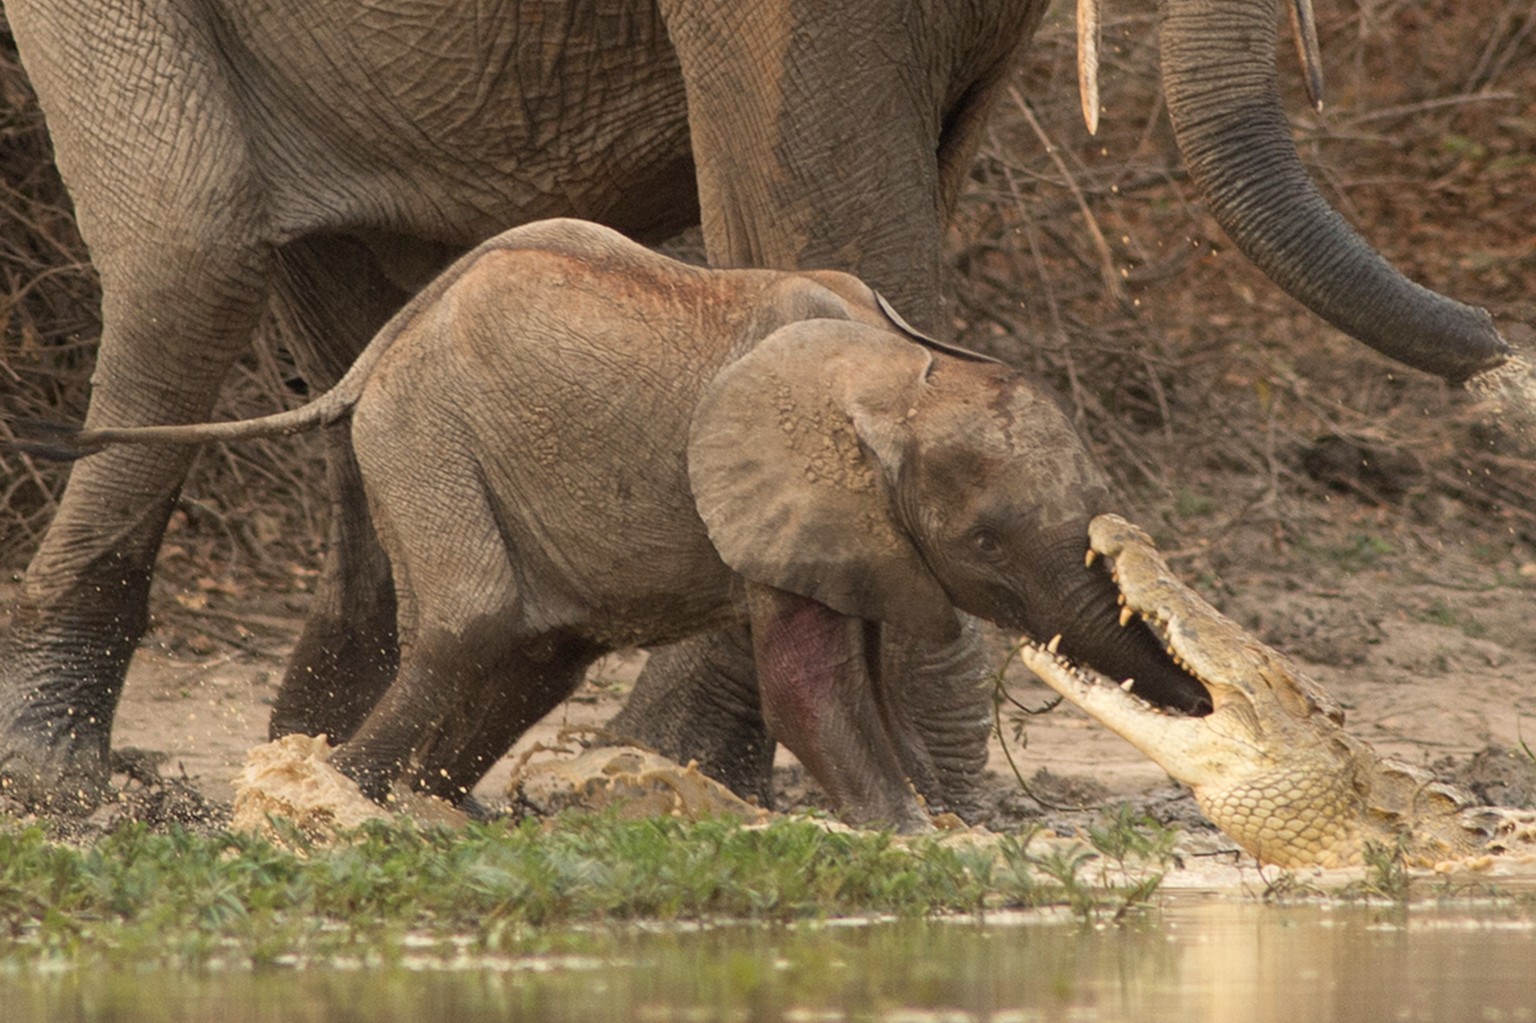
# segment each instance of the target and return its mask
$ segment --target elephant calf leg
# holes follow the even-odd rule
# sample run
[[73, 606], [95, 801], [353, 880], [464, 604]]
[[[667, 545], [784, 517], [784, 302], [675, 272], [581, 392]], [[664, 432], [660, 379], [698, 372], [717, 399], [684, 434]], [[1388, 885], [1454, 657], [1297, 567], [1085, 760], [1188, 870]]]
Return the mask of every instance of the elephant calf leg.
[[[652, 652], [624, 707], [604, 728], [610, 741], [643, 745], [681, 764], [696, 760], [701, 770], [743, 796], [772, 809], [772, 770], [775, 742], [764, 723], [751, 635], [745, 626], [699, 636]], [[895, 739], [903, 770], [931, 809], [951, 810], [969, 821], [979, 810], [977, 794], [986, 762], [992, 705], [987, 683], [992, 673], [977, 622], [966, 617], [960, 638], [948, 644], [926, 643], [888, 629], [882, 633], [880, 670], [877, 683], [887, 726]]]
[[489, 625], [454, 637], [441, 636], [412, 646], [404, 654], [397, 679], [350, 740], [338, 747], [332, 762], [374, 800], [384, 804], [395, 782], [408, 779], [415, 789], [456, 804], [464, 800], [478, 780], [529, 726], [545, 715], [575, 690], [599, 649], [582, 641], [513, 644]]
[[396, 600], [389, 563], [374, 533], [347, 428], [344, 424], [327, 431], [328, 481], [332, 498], [326, 565], [308, 621], [293, 653], [274, 705], [269, 731], [273, 740], [287, 734], [327, 735], [333, 743], [346, 741], [355, 731], [397, 675], [399, 655], [396, 628]]
[[578, 688], [587, 669], [604, 650], [589, 641], [573, 638], [530, 645], [512, 652], [503, 660], [455, 681], [455, 702], [440, 728], [415, 754], [414, 788], [457, 805], [464, 801], [479, 780], [528, 728], [543, 718]]
[[843, 616], [808, 598], [753, 584], [749, 586], [748, 597], [764, 717], [774, 736], [788, 747], [833, 799], [842, 815], [852, 823], [894, 825], [901, 831], [922, 831], [932, 827], [904, 771], [872, 682], [867, 651], [875, 633], [864, 621]]
[[[270, 730], [273, 739], [289, 733], [326, 734], [334, 742], [346, 740], [357, 728], [395, 676], [399, 659], [396, 631], [396, 605], [389, 564], [375, 534], [353, 448], [350, 423], [342, 422], [323, 431], [330, 505], [325, 565], [303, 634], [295, 648], [273, 711]], [[285, 245], [277, 254], [273, 309], [282, 337], [292, 351], [304, 378], [315, 392], [335, 385], [375, 334], [410, 296], [380, 268], [371, 248], [357, 239], [334, 235], [310, 235]]]
[[963, 615], [960, 637], [949, 643], [926, 642], [892, 629], [883, 629], [879, 689], [907, 773], [932, 810], [948, 810], [971, 822], [981, 812], [980, 790], [988, 756], [988, 743], [993, 717], [992, 688], [995, 666], [990, 662], [978, 620]]

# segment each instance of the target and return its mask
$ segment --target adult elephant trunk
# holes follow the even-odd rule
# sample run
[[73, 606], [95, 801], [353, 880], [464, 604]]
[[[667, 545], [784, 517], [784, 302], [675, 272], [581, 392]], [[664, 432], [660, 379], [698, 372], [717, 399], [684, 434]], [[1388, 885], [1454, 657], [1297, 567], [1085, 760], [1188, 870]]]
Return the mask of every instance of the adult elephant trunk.
[[1282, 288], [1330, 323], [1398, 361], [1457, 383], [1504, 361], [1510, 353], [1485, 310], [1464, 305], [1409, 281], [1356, 233], [1320, 194], [1299, 161], [1279, 99], [1276, 66], [1276, 0], [1161, 0], [1161, 78], [1175, 134], [1185, 164], [1216, 220], [1239, 248]]

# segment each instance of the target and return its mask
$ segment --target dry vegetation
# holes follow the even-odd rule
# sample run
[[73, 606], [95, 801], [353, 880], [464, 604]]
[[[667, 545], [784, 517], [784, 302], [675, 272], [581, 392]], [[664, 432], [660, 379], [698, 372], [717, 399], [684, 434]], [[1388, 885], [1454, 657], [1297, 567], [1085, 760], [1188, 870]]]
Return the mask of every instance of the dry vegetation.
[[[1165, 517], [1211, 509], [1209, 531], [1241, 517], [1270, 519], [1280, 544], [1306, 531], [1309, 517], [1326, 514], [1329, 493], [1349, 493], [1353, 509], [1390, 507], [1428, 525], [1457, 524], [1530, 541], [1536, 534], [1536, 487], [1528, 458], [1486, 428], [1463, 392], [1389, 363], [1305, 313], [1233, 250], [1184, 180], [1156, 88], [1152, 5], [1116, 3], [1099, 139], [1089, 140], [1077, 119], [1069, 33], [1059, 10], [997, 118], [955, 233], [959, 311], [970, 339], [1032, 365], [1066, 396], [1109, 467], [1136, 497]], [[1530, 344], [1536, 306], [1536, 9], [1526, 2], [1410, 3], [1365, 1], [1319, 4], [1327, 81], [1327, 112], [1315, 116], [1305, 103], [1291, 53], [1282, 51], [1282, 76], [1302, 157], [1330, 200], [1413, 279], [1491, 310], [1509, 339]], [[1037, 339], [1026, 349], [1007, 348], [1010, 335]]]
[[[1106, 30], [1105, 109], [1099, 138], [1088, 139], [1077, 114], [1067, 5], [1058, 3], [998, 112], [953, 232], [955, 312], [964, 340], [1030, 367], [1058, 388], [1135, 508], [1178, 533], [1214, 537], [1237, 522], [1266, 522], [1273, 545], [1284, 549], [1322, 521], [1342, 516], [1489, 537], [1498, 570], [1529, 564], [1536, 533], [1536, 464], [1484, 426], [1464, 394], [1380, 358], [1310, 317], [1232, 250], [1183, 179], [1157, 88], [1153, 6], [1150, 0], [1115, 0]], [[1303, 101], [1290, 52], [1282, 52], [1294, 126], [1303, 156], [1326, 193], [1386, 254], [1419, 281], [1491, 309], [1509, 338], [1530, 344], [1536, 302], [1536, 8], [1523, 0], [1323, 0], [1319, 12], [1327, 77], [1327, 113], [1315, 116]], [[45, 132], [7, 34], [0, 22], [0, 412], [73, 421], [83, 415], [98, 318], [95, 282], [49, 157]], [[251, 571], [270, 587], [298, 586], [320, 547], [321, 490], [315, 449], [285, 442], [204, 453], [173, 520], [164, 567], [172, 578], [214, 586]], [[49, 516], [63, 472], [8, 452], [0, 454], [0, 566], [19, 571]], [[251, 414], [296, 400], [290, 367], [272, 346], [260, 346], [229, 383], [220, 414]]]

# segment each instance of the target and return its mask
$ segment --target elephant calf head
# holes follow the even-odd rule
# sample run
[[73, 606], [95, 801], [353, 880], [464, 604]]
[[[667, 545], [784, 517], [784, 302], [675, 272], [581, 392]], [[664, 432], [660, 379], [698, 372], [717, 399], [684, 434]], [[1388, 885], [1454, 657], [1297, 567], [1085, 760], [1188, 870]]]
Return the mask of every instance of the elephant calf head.
[[[1151, 701], [1197, 713], [1209, 709], [1204, 690], [1172, 662], [1146, 627], [1122, 617], [1114, 584], [1102, 567], [1085, 565], [1088, 521], [1107, 507], [1107, 484], [1057, 404], [1016, 371], [999, 364], [927, 346], [886, 328], [822, 318], [786, 326], [718, 374], [701, 398], [689, 436], [689, 473], [699, 512], [723, 561], [750, 582], [802, 598], [836, 615], [889, 626], [932, 642], [951, 641], [959, 629], [956, 610], [1049, 640], [1117, 678], [1133, 678], [1138, 692]], [[772, 703], [771, 679], [763, 677], [765, 707]], [[858, 711], [849, 709], [847, 728], [858, 728]]]

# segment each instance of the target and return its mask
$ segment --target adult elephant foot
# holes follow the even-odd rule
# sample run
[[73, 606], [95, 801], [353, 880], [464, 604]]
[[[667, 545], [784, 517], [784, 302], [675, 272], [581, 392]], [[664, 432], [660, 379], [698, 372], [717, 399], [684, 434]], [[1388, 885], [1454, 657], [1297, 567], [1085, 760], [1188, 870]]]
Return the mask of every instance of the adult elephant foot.
[[100, 803], [108, 782], [107, 756], [110, 738], [110, 713], [102, 718], [82, 709], [83, 697], [97, 697], [104, 687], [92, 679], [61, 677], [52, 670], [56, 660], [33, 651], [21, 652], [10, 642], [0, 645], [0, 655], [8, 664], [0, 684], [0, 774], [0, 806], [5, 800], [34, 811], [88, 812]]
[[14, 609], [8, 631], [0, 639], [0, 798], [33, 810], [68, 813], [87, 813], [101, 802], [109, 781], [108, 757], [112, 719], [132, 650], [145, 625], [141, 616], [131, 611], [83, 616], [78, 609], [141, 608], [150, 573], [119, 563], [109, 566], [117, 571], [91, 573], [91, 578], [114, 580], [90, 586], [89, 600], [73, 594], [47, 605], [29, 601]]

